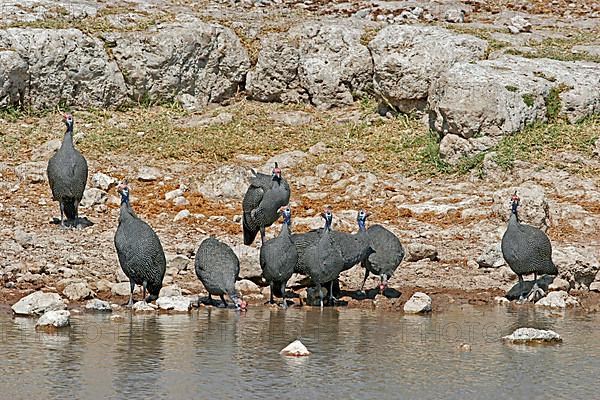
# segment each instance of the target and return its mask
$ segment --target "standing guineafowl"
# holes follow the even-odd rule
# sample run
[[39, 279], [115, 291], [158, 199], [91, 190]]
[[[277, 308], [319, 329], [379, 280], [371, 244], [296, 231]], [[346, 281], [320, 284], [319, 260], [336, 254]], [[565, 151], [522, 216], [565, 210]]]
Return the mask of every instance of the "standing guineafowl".
[[333, 296], [332, 291], [333, 281], [337, 279], [344, 266], [344, 260], [338, 245], [336, 244], [331, 227], [332, 220], [333, 216], [330, 210], [326, 209], [322, 215], [325, 220], [325, 227], [318, 240], [314, 243], [307, 247], [302, 256], [302, 264], [306, 266], [308, 274], [314, 284], [315, 282], [320, 298], [320, 306], [323, 307], [323, 295], [321, 289], [321, 285], [330, 282], [329, 295], [330, 303], [333, 304]]
[[285, 290], [287, 282], [293, 273], [296, 265], [298, 256], [295, 245], [291, 241], [290, 227], [291, 223], [291, 210], [287, 206], [282, 213], [284, 219], [280, 233], [278, 236], [265, 242], [260, 250], [260, 264], [263, 272], [263, 276], [270, 285], [271, 290], [270, 303], [274, 305], [273, 294], [276, 286], [280, 288], [283, 301], [283, 307], [287, 308], [285, 296]]
[[245, 194], [242, 205], [243, 207], [243, 228], [244, 244], [248, 246], [252, 244], [259, 230], [264, 244], [265, 232], [265, 228], [273, 224], [280, 216], [279, 209], [289, 203], [290, 195], [290, 188], [288, 182], [281, 176], [281, 171], [276, 162], [271, 176], [264, 174], [255, 172], [255, 176], [250, 181], [250, 185]]
[[149, 293], [146, 302], [150, 302], [158, 298], [161, 288], [166, 269], [166, 260], [160, 240], [152, 228], [135, 214], [129, 202], [129, 189], [126, 181], [116, 187], [121, 196], [119, 223], [114, 240], [115, 245], [122, 270], [130, 280], [131, 291], [129, 305], [133, 305], [133, 293], [135, 284], [141, 285], [143, 289], [143, 297], [146, 297], [146, 289]]
[[68, 222], [72, 221], [77, 225], [78, 215], [78, 207], [84, 192], [88, 175], [88, 168], [86, 160], [74, 146], [73, 141], [73, 117], [69, 114], [65, 114], [64, 119], [67, 128], [60, 149], [50, 158], [47, 168], [47, 175], [54, 200], [59, 202], [61, 215], [60, 226], [65, 227], [65, 215]]
[[523, 292], [523, 275], [534, 273], [534, 283], [533, 287], [526, 297], [535, 301], [538, 295], [544, 296], [544, 291], [537, 286], [537, 274], [557, 275], [558, 271], [552, 260], [552, 250], [550, 241], [546, 234], [539, 229], [529, 225], [521, 224], [518, 215], [518, 208], [520, 200], [516, 192], [511, 198], [511, 206], [512, 213], [509, 220], [507, 229], [502, 237], [501, 247], [504, 259], [519, 279], [520, 302], [524, 301]]
[[196, 274], [205, 287], [209, 294], [209, 300], [212, 304], [212, 295], [216, 295], [220, 296], [224, 307], [227, 307], [227, 303], [224, 297], [226, 293], [234, 303], [236, 309], [246, 309], [246, 303], [238, 297], [235, 287], [235, 282], [239, 274], [240, 269], [238, 257], [228, 245], [210, 236], [201, 243], [196, 253], [195, 260], [195, 270]]
[[379, 289], [382, 294], [387, 287], [388, 280], [393, 274], [404, 258], [405, 252], [401, 243], [397, 236], [383, 226], [377, 224], [368, 228], [367, 232], [374, 252], [364, 259], [361, 264], [365, 269], [365, 276], [360, 291], [362, 292], [366, 281], [370, 272], [380, 277]]

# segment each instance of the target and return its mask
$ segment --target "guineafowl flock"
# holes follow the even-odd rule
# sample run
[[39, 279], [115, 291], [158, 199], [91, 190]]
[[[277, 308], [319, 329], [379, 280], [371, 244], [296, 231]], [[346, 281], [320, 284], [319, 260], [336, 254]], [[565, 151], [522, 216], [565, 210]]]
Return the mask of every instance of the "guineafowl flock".
[[[370, 273], [380, 277], [379, 292], [384, 292], [390, 279], [403, 260], [405, 253], [399, 238], [384, 226], [374, 225], [367, 229], [366, 222], [369, 215], [364, 209], [357, 213], [357, 233], [342, 232], [332, 229], [333, 211], [327, 207], [321, 215], [325, 226], [303, 233], [292, 233], [292, 211], [289, 206], [291, 190], [276, 162], [271, 175], [254, 172], [243, 200], [242, 232], [244, 244], [251, 245], [260, 231], [261, 236], [260, 263], [264, 279], [271, 287], [270, 303], [274, 303], [274, 294], [282, 298], [282, 307], [286, 308], [286, 285], [294, 272], [309, 277], [317, 292], [320, 306], [324, 306], [325, 295], [330, 306], [336, 304], [333, 288], [340, 274], [358, 264], [366, 270], [360, 293]], [[134, 285], [142, 285], [144, 301], [149, 302], [158, 299], [166, 269], [165, 255], [159, 238], [151, 227], [134, 213], [129, 201], [130, 191], [127, 182], [123, 180], [117, 188], [121, 201], [117, 230], [113, 239], [121, 268], [130, 281], [131, 289], [129, 305], [133, 304]], [[558, 271], [551, 258], [552, 251], [549, 239], [541, 230], [521, 223], [518, 217], [519, 198], [516, 192], [511, 199], [511, 215], [501, 243], [502, 253], [509, 266], [519, 278], [520, 301], [537, 299], [544, 292], [537, 286], [537, 274], [557, 275]], [[73, 117], [68, 114], [63, 118], [67, 127], [61, 147], [49, 161], [47, 171], [53, 199], [59, 202], [61, 216], [60, 227], [78, 226], [78, 207], [85, 189], [88, 173], [87, 161], [73, 145]], [[200, 243], [195, 256], [195, 269], [197, 276], [207, 290], [209, 303], [227, 307], [226, 294], [237, 310], [246, 310], [247, 304], [236, 291], [235, 284], [240, 271], [239, 260], [230, 246], [214, 237], [209, 237]], [[282, 216], [283, 220], [278, 236], [266, 241], [266, 229], [275, 223]], [[532, 272], [534, 276], [533, 289], [524, 294], [523, 276]], [[220, 296], [221, 302], [214, 303], [212, 295]]]

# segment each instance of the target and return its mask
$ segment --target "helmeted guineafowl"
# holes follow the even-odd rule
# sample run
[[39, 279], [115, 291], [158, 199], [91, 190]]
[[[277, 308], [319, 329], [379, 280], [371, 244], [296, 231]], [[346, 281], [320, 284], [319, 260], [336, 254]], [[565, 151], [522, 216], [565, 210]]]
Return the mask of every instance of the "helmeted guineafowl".
[[286, 308], [285, 291], [287, 282], [293, 273], [296, 265], [298, 256], [295, 245], [291, 241], [290, 229], [291, 221], [291, 210], [287, 206], [282, 212], [284, 221], [283, 222], [280, 233], [277, 237], [266, 241], [260, 249], [260, 264], [263, 272], [262, 274], [264, 278], [270, 285], [271, 290], [270, 303], [274, 304], [273, 295], [276, 287], [280, 288], [283, 301], [283, 307]]
[[79, 204], [83, 196], [88, 176], [88, 168], [86, 160], [74, 146], [73, 141], [73, 117], [69, 114], [65, 114], [64, 119], [67, 128], [60, 148], [50, 159], [48, 163], [47, 170], [48, 179], [52, 194], [54, 200], [59, 202], [61, 215], [61, 226], [65, 227], [65, 219], [73, 221], [77, 224]]
[[246, 309], [246, 303], [238, 295], [235, 288], [235, 283], [240, 271], [239, 260], [237, 256], [230, 247], [226, 244], [213, 237], [209, 237], [200, 244], [195, 257], [195, 270], [196, 274], [208, 292], [210, 304], [213, 302], [212, 295], [219, 295], [225, 308], [227, 305], [224, 295], [227, 294], [234, 303], [236, 309]]
[[166, 258], [160, 240], [152, 228], [135, 214], [129, 202], [129, 189], [126, 182], [121, 182], [117, 188], [121, 196], [119, 224], [115, 234], [114, 241], [118, 256], [119, 262], [123, 271], [130, 280], [131, 290], [129, 305], [133, 305], [133, 293], [135, 284], [141, 285], [143, 289], [143, 296], [146, 297], [146, 289], [149, 293], [146, 302], [157, 299], [161, 288], [166, 269]]
[[367, 233], [374, 252], [364, 259], [361, 264], [365, 269], [365, 276], [360, 291], [362, 292], [366, 281], [370, 273], [380, 276], [380, 280], [379, 291], [383, 292], [387, 286], [388, 280], [394, 273], [404, 258], [405, 252], [401, 243], [397, 236], [383, 226], [377, 224], [369, 227]]
[[321, 289], [321, 285], [328, 282], [330, 283], [329, 294], [329, 298], [332, 304], [334, 302], [332, 291], [333, 281], [338, 278], [339, 274], [344, 269], [344, 260], [338, 245], [336, 243], [330, 228], [333, 216], [330, 210], [326, 209], [322, 215], [325, 220], [325, 227], [319, 237], [318, 241], [308, 246], [302, 255], [302, 263], [307, 269], [308, 274], [313, 282], [316, 286], [320, 297], [320, 306], [323, 307], [323, 297]]
[[523, 275], [533, 273], [534, 275], [534, 285], [526, 297], [535, 300], [538, 295], [544, 296], [544, 292], [537, 286], [537, 274], [558, 275], [558, 270], [552, 260], [552, 250], [551, 243], [546, 234], [539, 229], [532, 226], [521, 223], [518, 217], [518, 209], [520, 200], [516, 192], [511, 198], [511, 214], [507, 228], [502, 238], [501, 247], [503, 256], [509, 266], [519, 278], [519, 284], [520, 296], [519, 301], [523, 301]]
[[259, 230], [264, 244], [265, 228], [273, 224], [280, 216], [279, 209], [289, 203], [290, 195], [290, 188], [288, 182], [281, 176], [281, 171], [276, 162], [271, 176], [253, 171], [255, 175], [250, 181], [250, 185], [245, 194], [242, 205], [243, 207], [243, 218], [242, 216], [243, 228], [244, 244], [248, 246], [252, 244]]

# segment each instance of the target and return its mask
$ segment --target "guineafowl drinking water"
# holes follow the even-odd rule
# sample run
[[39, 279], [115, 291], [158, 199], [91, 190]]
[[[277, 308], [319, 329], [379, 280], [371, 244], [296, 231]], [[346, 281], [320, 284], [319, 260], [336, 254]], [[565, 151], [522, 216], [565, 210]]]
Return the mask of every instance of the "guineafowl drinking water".
[[54, 200], [59, 202], [61, 215], [60, 223], [64, 228], [65, 224], [65, 215], [68, 222], [72, 221], [77, 224], [79, 204], [83, 196], [88, 176], [88, 168], [86, 160], [74, 146], [73, 141], [73, 117], [69, 114], [65, 114], [64, 119], [66, 126], [66, 130], [61, 147], [49, 160], [47, 168], [47, 175], [52, 194]]
[[306, 266], [308, 274], [313, 282], [315, 283], [320, 297], [320, 306], [323, 307], [323, 295], [321, 289], [321, 285], [328, 282], [330, 283], [329, 296], [331, 304], [334, 300], [332, 292], [333, 281], [337, 279], [344, 266], [344, 260], [340, 249], [336, 242], [331, 230], [331, 225], [333, 216], [330, 210], [326, 209], [322, 215], [325, 220], [325, 227], [318, 240], [307, 247], [302, 256], [301, 264]]
[[220, 296], [224, 306], [227, 307], [227, 303], [224, 297], [226, 293], [234, 303], [236, 309], [242, 310], [246, 309], [246, 302], [239, 298], [236, 292], [235, 283], [240, 270], [238, 257], [228, 245], [210, 236], [201, 243], [196, 253], [195, 260], [195, 272], [209, 294], [209, 300], [212, 304], [212, 295], [216, 295]]
[[245, 194], [242, 205], [243, 207], [243, 228], [244, 244], [248, 246], [252, 244], [259, 230], [264, 244], [265, 228], [273, 224], [280, 216], [279, 209], [289, 203], [290, 195], [290, 188], [288, 182], [281, 176], [281, 171], [276, 162], [271, 176], [260, 173], [255, 173], [255, 175], [250, 181], [250, 185]]
[[265, 280], [269, 283], [271, 288], [270, 303], [274, 305], [273, 294], [276, 286], [279, 285], [283, 302], [282, 306], [286, 309], [287, 305], [285, 298], [285, 290], [287, 282], [293, 273], [296, 265], [298, 256], [295, 245], [291, 241], [290, 229], [291, 221], [291, 209], [287, 207], [281, 211], [284, 219], [280, 233], [278, 236], [265, 242], [260, 250], [260, 263]]
[[146, 297], [146, 289], [149, 293], [146, 302], [150, 302], [158, 298], [161, 288], [166, 269], [166, 260], [160, 240], [152, 228], [134, 213], [129, 202], [129, 189], [126, 181], [116, 187], [121, 196], [121, 202], [119, 220], [119, 224], [115, 234], [114, 241], [118, 256], [119, 262], [123, 271], [130, 280], [131, 290], [129, 305], [133, 305], [133, 293], [135, 284], [141, 285], [143, 289], [143, 296]]
[[397, 236], [383, 226], [377, 224], [369, 227], [367, 231], [374, 252], [364, 259], [361, 264], [365, 269], [365, 276], [360, 291], [362, 292], [366, 281], [370, 273], [380, 276], [380, 282], [379, 289], [382, 294], [387, 287], [388, 280], [393, 274], [403, 260], [405, 253], [402, 245]]
[[550, 241], [546, 234], [537, 228], [521, 223], [518, 217], [518, 209], [520, 200], [516, 192], [511, 198], [511, 207], [512, 213], [509, 220], [507, 228], [503, 236], [501, 244], [502, 254], [508, 265], [519, 278], [520, 302], [524, 301], [523, 292], [523, 275], [533, 273], [534, 275], [534, 283], [533, 287], [526, 297], [535, 301], [539, 296], [543, 297], [545, 292], [537, 286], [537, 274], [557, 275], [558, 271], [552, 260], [552, 250]]

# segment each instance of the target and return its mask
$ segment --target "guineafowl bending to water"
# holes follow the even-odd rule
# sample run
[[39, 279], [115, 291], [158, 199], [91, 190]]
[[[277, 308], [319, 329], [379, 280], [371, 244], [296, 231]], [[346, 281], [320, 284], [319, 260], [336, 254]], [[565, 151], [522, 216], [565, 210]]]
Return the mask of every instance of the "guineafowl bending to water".
[[74, 146], [73, 141], [73, 117], [69, 114], [65, 114], [64, 119], [67, 128], [60, 149], [50, 158], [47, 168], [47, 174], [54, 201], [59, 201], [61, 216], [60, 222], [63, 227], [65, 226], [65, 216], [68, 221], [73, 221], [77, 224], [79, 204], [83, 196], [88, 176], [88, 168], [86, 160]]
[[253, 171], [255, 175], [250, 181], [250, 185], [245, 194], [243, 201], [243, 228], [244, 244], [248, 246], [252, 244], [259, 230], [264, 244], [265, 228], [273, 224], [280, 216], [279, 209], [289, 203], [290, 195], [290, 188], [286, 180], [282, 177], [280, 169], [276, 162], [271, 176]]
[[534, 275], [534, 283], [533, 287], [526, 297], [535, 301], [538, 295], [544, 296], [544, 291], [537, 286], [537, 274], [557, 275], [558, 271], [552, 260], [552, 250], [550, 241], [546, 234], [539, 229], [525, 224], [521, 224], [518, 215], [518, 208], [520, 200], [515, 191], [511, 199], [512, 211], [507, 228], [502, 238], [501, 247], [504, 258], [509, 266], [519, 278], [520, 302], [524, 301], [523, 292], [523, 275], [533, 273]]
[[120, 183], [117, 189], [121, 196], [121, 202], [119, 220], [119, 224], [115, 234], [114, 241], [118, 256], [119, 262], [123, 271], [130, 280], [131, 290], [129, 305], [133, 305], [133, 293], [135, 284], [141, 285], [143, 289], [143, 296], [146, 297], [146, 289], [149, 293], [146, 302], [150, 302], [158, 298], [161, 288], [166, 269], [166, 260], [160, 240], [152, 228], [135, 214], [129, 202], [129, 189], [126, 182]]
[[365, 269], [365, 276], [360, 291], [362, 292], [366, 281], [370, 273], [380, 276], [380, 282], [379, 289], [382, 294], [387, 287], [388, 281], [403, 260], [405, 253], [402, 244], [396, 235], [381, 225], [372, 225], [367, 231], [374, 252], [364, 259], [361, 264]]
[[332, 292], [333, 281], [337, 279], [344, 266], [344, 261], [341, 250], [336, 243], [330, 228], [333, 216], [330, 210], [326, 209], [322, 216], [325, 220], [325, 226], [317, 241], [308, 246], [302, 255], [301, 264], [305, 266], [308, 274], [314, 284], [315, 282], [320, 298], [320, 306], [323, 307], [323, 295], [321, 289], [321, 285], [328, 282], [330, 283], [329, 294], [329, 298], [332, 305], [334, 300]]
[[270, 303], [274, 305], [273, 295], [276, 287], [280, 288], [283, 301], [283, 307], [287, 308], [285, 296], [285, 291], [287, 282], [293, 273], [297, 262], [298, 255], [295, 247], [291, 240], [290, 230], [291, 220], [291, 211], [288, 206], [282, 211], [283, 219], [284, 219], [280, 233], [278, 236], [265, 242], [260, 250], [260, 263], [263, 273], [264, 279], [269, 283], [271, 288]]
[[220, 296], [224, 307], [227, 307], [227, 303], [224, 297], [226, 293], [234, 303], [236, 309], [246, 309], [246, 302], [240, 299], [235, 290], [235, 282], [239, 274], [240, 269], [238, 257], [228, 245], [210, 236], [200, 244], [195, 257], [195, 272], [209, 294], [209, 301], [213, 304], [212, 295], [216, 295]]

